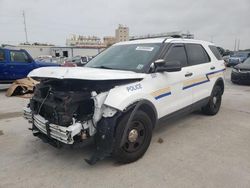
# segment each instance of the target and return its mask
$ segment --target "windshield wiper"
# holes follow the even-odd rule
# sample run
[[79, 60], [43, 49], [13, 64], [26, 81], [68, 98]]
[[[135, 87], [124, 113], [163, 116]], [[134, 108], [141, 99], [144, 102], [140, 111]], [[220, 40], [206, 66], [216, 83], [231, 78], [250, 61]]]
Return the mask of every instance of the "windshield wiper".
[[113, 69], [113, 68], [105, 66], [99, 66], [97, 67], [92, 67], [95, 68], [108, 69]]

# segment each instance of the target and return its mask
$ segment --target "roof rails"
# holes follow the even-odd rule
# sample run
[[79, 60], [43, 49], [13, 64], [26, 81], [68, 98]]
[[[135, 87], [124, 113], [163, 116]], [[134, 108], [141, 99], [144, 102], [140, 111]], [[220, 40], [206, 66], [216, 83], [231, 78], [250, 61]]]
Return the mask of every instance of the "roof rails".
[[[166, 39], [171, 38], [176, 38], [178, 37], [166, 36], [162, 36], [158, 35], [160, 36], [152, 35], [147, 35], [145, 36], [138, 36], [130, 37], [129, 41], [137, 40], [144, 39], [159, 38], [168, 38]], [[179, 38], [181, 38], [180, 36]]]
[[168, 33], [152, 34], [145, 35], [141, 36], [136, 36], [130, 37], [130, 41], [133, 40], [143, 39], [158, 38], [178, 38], [193, 39], [194, 37], [194, 35], [189, 33], [174, 32], [170, 32]]

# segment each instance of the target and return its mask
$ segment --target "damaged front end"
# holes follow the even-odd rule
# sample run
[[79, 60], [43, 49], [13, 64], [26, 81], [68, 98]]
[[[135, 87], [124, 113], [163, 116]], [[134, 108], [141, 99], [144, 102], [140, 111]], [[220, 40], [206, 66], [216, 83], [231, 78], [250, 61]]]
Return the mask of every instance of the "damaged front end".
[[[103, 131], [111, 137], [112, 137], [114, 125], [121, 112], [111, 107], [104, 105], [104, 102], [110, 90], [116, 86], [133, 82], [133, 80], [118, 80], [94, 81], [70, 79], [44, 79], [37, 85], [33, 96], [28, 106], [24, 108], [24, 116], [32, 125], [32, 129], [33, 135], [39, 137], [55, 146], [59, 147], [65, 144], [68, 145], [72, 145], [83, 141], [94, 136], [96, 141], [98, 154], [95, 154], [89, 162], [91, 165], [111, 152], [110, 140], [105, 143], [103, 136]], [[107, 145], [110, 149], [106, 149]]]

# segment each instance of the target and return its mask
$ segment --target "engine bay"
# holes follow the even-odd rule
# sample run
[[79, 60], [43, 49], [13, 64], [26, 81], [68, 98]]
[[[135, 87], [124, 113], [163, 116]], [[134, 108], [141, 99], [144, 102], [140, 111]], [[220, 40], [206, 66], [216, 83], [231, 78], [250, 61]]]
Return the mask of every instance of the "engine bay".
[[88, 121], [92, 119], [95, 111], [95, 103], [91, 94], [94, 90], [98, 94], [108, 91], [115, 86], [125, 84], [133, 80], [121, 80], [99, 81], [75, 80], [71, 79], [66, 80], [50, 79], [41, 81], [41, 83], [37, 85], [35, 90], [34, 95], [30, 101], [30, 108], [33, 114], [37, 114], [43, 117], [51, 123], [54, 124], [67, 127], [71, 125], [76, 121], [80, 122], [84, 122]]

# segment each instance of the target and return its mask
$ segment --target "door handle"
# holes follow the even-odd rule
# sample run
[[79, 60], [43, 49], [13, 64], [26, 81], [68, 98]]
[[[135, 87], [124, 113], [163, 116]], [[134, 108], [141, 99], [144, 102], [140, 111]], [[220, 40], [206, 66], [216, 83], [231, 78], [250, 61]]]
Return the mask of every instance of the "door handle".
[[193, 73], [189, 72], [185, 74], [185, 77], [189, 77], [193, 75]]
[[216, 68], [213, 66], [209, 68], [211, 69], [209, 70], [214, 70]]

